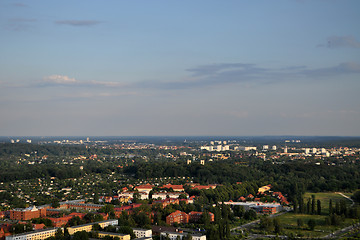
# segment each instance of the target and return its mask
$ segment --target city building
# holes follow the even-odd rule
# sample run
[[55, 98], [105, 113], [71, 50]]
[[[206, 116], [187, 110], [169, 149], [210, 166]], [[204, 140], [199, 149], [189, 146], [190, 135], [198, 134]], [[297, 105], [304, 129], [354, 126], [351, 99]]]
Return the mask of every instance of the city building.
[[[200, 221], [202, 217], [203, 213], [204, 212], [197, 212], [193, 211], [188, 214], [189, 218], [189, 222], [193, 222], [195, 223]], [[210, 212], [208, 212], [209, 216], [210, 222], [213, 222], [214, 220], [214, 214]]]
[[188, 223], [189, 221], [189, 215], [184, 212], [180, 212], [182, 211], [177, 210], [166, 217], [166, 223], [170, 225], [172, 225], [174, 223]]
[[82, 231], [90, 232], [92, 229], [93, 225], [98, 224], [99, 224], [101, 228], [104, 228], [111, 225], [114, 226], [118, 225], [118, 220], [116, 219], [111, 219], [104, 221], [91, 223], [80, 225], [69, 227], [67, 229], [70, 235], [72, 235], [77, 232]]
[[98, 232], [98, 236], [99, 238], [103, 238], [107, 236], [114, 237], [112, 238], [118, 237], [119, 239], [120, 240], [130, 240], [131, 238], [129, 234], [114, 233], [112, 232]]
[[[171, 239], [169, 240], [177, 240], [179, 237], [181, 240], [184, 239], [188, 234], [189, 233], [177, 232], [172, 232], [164, 231], [166, 232], [161, 232], [160, 236], [163, 237], [167, 237]], [[192, 240], [206, 240], [206, 235], [192, 235]]]
[[173, 191], [178, 192], [183, 192], [184, 190], [184, 189], [183, 185], [176, 185], [166, 184], [168, 185], [164, 185], [160, 188], [173, 189]]
[[150, 237], [151, 239], [152, 235], [152, 231], [151, 229], [147, 229], [133, 228], [133, 231], [136, 237], [139, 238]]
[[39, 208], [39, 209], [34, 206], [23, 209], [19, 209], [21, 208], [10, 210], [10, 219], [15, 220], [30, 220], [34, 218], [45, 217], [46, 215], [46, 208]]
[[148, 195], [149, 193], [152, 189], [152, 188], [155, 186], [150, 184], [146, 184], [144, 185], [137, 186], [136, 185], [135, 190], [138, 190], [140, 192], [146, 192]]
[[48, 228], [50, 229], [45, 229], [34, 231], [18, 234], [6, 236], [5, 240], [43, 240], [50, 237], [55, 237], [55, 235], [56, 231], [60, 228]]

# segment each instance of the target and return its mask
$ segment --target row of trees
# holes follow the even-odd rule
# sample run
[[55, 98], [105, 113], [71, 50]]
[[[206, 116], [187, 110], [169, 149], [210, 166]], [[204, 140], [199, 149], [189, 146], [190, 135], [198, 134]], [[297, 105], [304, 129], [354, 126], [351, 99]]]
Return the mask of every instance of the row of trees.
[[307, 204], [304, 203], [303, 197], [300, 197], [297, 201], [296, 198], [293, 202], [293, 207], [294, 213], [311, 214], [315, 214], [320, 215], [322, 214], [321, 201], [315, 199], [315, 195], [312, 195], [311, 199], [308, 199]]

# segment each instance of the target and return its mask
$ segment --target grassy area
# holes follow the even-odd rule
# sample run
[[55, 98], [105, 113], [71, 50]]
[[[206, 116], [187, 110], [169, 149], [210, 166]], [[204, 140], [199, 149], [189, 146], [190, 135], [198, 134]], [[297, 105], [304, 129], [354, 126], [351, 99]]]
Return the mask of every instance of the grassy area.
[[[304, 196], [304, 202], [307, 203], [308, 199], [312, 199], [312, 195], [315, 195], [315, 199], [321, 201], [322, 211], [322, 215], [297, 214], [291, 213], [287, 213], [277, 217], [284, 229], [283, 230], [284, 234], [289, 235], [304, 237], [320, 237], [328, 234], [349, 225], [353, 224], [355, 220], [353, 219], [346, 219], [338, 226], [325, 225], [325, 220], [329, 212], [329, 202], [331, 198], [334, 208], [336, 202], [341, 200], [345, 200], [349, 207], [352, 202], [339, 194], [335, 193], [306, 193]], [[309, 230], [307, 223], [311, 219], [315, 220], [316, 224], [314, 231]], [[303, 225], [299, 227], [298, 224], [298, 219], [302, 219]]]
[[[301, 214], [287, 213], [277, 217], [284, 229], [284, 233], [288, 236], [292, 234], [297, 236], [310, 237], [318, 237], [326, 235], [337, 230], [354, 223], [354, 219], [346, 219], [341, 225], [337, 226], [331, 226], [325, 224], [325, 220], [326, 216], [324, 215], [315, 215]], [[307, 223], [311, 219], [315, 220], [316, 224], [314, 231], [309, 230]], [[297, 222], [299, 218], [303, 221], [303, 226], [299, 227]]]
[[349, 199], [345, 198], [339, 194], [337, 193], [330, 192], [320, 193], [311, 193], [307, 192], [309, 193], [305, 193], [304, 198], [304, 203], [306, 204], [309, 198], [311, 201], [312, 195], [315, 195], [315, 199], [321, 201], [322, 213], [327, 215], [329, 212], [329, 203], [330, 199], [332, 199], [332, 203], [334, 208], [337, 201], [345, 200], [348, 205], [351, 205], [352, 202]]

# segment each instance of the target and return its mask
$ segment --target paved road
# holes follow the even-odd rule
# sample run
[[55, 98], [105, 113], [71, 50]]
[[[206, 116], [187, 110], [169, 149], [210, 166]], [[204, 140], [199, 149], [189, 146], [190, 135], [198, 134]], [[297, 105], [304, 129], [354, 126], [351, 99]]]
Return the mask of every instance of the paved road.
[[[231, 229], [231, 231], [238, 230], [236, 229], [241, 229], [248, 228], [260, 222], [259, 218], [258, 220], [257, 220], [244, 224]], [[271, 218], [279, 216], [288, 212], [289, 210], [275, 214], [268, 216]]]
[[328, 239], [337, 238], [342, 235], [356, 228], [359, 228], [360, 227], [360, 223], [359, 223], [352, 225], [339, 230], [327, 235], [321, 238], [325, 239]]

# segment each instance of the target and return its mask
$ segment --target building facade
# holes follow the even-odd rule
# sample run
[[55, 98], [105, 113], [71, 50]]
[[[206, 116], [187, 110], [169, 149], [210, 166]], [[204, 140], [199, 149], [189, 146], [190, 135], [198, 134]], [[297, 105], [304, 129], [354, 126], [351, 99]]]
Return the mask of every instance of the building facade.
[[[56, 232], [59, 228], [52, 228], [50, 229], [45, 229], [29, 232], [7, 236], [6, 235], [6, 240], [43, 240], [50, 237], [54, 237]], [[62, 230], [61, 227], [60, 229]]]

